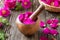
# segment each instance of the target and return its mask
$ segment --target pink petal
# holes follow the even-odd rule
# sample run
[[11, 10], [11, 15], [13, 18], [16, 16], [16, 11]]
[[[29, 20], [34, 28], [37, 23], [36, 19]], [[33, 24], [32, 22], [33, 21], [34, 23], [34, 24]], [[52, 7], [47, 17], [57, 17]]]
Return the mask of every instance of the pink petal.
[[48, 22], [46, 23], [51, 24], [52, 22], [52, 20], [50, 19], [46, 21]]
[[44, 28], [43, 31], [44, 34], [49, 34], [50, 33], [50, 29], [48, 28]]
[[49, 25], [51, 26], [49, 27], [56, 29], [58, 26], [58, 24], [54, 23]]
[[25, 22], [24, 20], [24, 24], [34, 24], [35, 23], [32, 19], [28, 18]]
[[20, 14], [19, 16], [19, 20], [22, 22], [23, 22], [25, 14], [24, 16], [24, 14]]
[[59, 34], [57, 30], [53, 29], [51, 29], [50, 32], [50, 34], [54, 35], [52, 36], [57, 36]]
[[29, 16], [33, 13], [31, 12], [26, 12], [24, 13], [29, 15], [27, 16]]
[[54, 6], [58, 7], [59, 5], [58, 1], [55, 1], [54, 4]]
[[0, 22], [0, 28], [3, 27], [3, 23]]
[[18, 0], [19, 3], [23, 1], [22, 0]]
[[57, 18], [54, 18], [52, 21], [57, 24], [59, 21]]
[[14, 9], [16, 5], [16, 0], [5, 0], [4, 2], [5, 6], [11, 9]]
[[46, 0], [47, 4], [49, 4], [50, 5], [52, 1], [53, 0], [47, 0], [47, 2]]
[[40, 23], [40, 27], [43, 28], [46, 26], [44, 22], [42, 20]]
[[47, 37], [43, 36], [42, 37], [41, 35], [40, 40], [49, 40]]

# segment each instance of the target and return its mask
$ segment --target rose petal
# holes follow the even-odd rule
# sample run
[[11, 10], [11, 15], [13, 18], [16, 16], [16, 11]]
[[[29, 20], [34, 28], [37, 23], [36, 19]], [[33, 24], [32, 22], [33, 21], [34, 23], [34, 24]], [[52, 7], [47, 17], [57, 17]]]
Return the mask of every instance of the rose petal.
[[49, 34], [50, 33], [50, 29], [48, 28], [44, 28], [43, 31], [44, 34]]
[[54, 1], [54, 6], [58, 7], [59, 6], [59, 2], [58, 1]]
[[42, 20], [40, 23], [40, 27], [43, 28], [46, 26], [44, 22]]
[[49, 27], [56, 29], [58, 26], [58, 24], [54, 23], [49, 25], [51, 26]]
[[34, 24], [36, 22], [31, 19], [29, 17], [25, 22], [24, 20], [24, 24]]
[[23, 22], [25, 15], [24, 14], [20, 14], [19, 16], [19, 20], [22, 22]]
[[57, 18], [54, 18], [52, 21], [57, 24], [59, 21]]
[[52, 20], [50, 19], [46, 21], [48, 22], [46, 23], [51, 24], [52, 22]]
[[50, 34], [54, 35], [52, 36], [57, 36], [59, 34], [57, 30], [53, 29], [51, 29], [50, 32]]
[[43, 36], [42, 37], [41, 35], [40, 40], [49, 40], [47, 37]]

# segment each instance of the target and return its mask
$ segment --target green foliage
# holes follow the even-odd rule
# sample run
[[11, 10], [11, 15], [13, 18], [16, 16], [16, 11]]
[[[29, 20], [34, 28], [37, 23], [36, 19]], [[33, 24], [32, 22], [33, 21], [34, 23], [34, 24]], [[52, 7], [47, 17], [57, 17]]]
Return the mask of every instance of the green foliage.
[[9, 26], [9, 23], [7, 19], [2, 17], [0, 17], [0, 23], [1, 21], [4, 25]]
[[5, 32], [2, 30], [0, 30], [0, 40], [5, 40]]
[[60, 14], [57, 16], [60, 21]]
[[33, 2], [33, 0], [29, 0], [32, 2]]
[[17, 3], [15, 10], [19, 11], [17, 10], [23, 10], [23, 6], [22, 8], [21, 3]]
[[[9, 26], [9, 23], [7, 19], [6, 18], [0, 17], [0, 22], [4, 23], [3, 24], [3, 26]], [[5, 38], [6, 35], [3, 29], [0, 29], [0, 40], [5, 40], [6, 36]]]

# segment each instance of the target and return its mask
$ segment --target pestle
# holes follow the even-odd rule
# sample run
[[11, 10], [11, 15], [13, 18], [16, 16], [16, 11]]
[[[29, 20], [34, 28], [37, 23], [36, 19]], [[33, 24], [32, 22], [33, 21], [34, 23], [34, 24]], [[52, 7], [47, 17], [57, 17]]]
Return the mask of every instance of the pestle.
[[41, 4], [37, 9], [29, 18], [33, 20], [35, 20], [37, 17], [44, 9], [45, 8], [44, 5]]

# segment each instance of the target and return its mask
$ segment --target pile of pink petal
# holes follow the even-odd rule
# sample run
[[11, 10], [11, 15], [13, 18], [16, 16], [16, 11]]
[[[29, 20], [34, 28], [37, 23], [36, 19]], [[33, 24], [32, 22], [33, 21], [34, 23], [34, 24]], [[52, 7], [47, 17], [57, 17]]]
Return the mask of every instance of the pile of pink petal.
[[31, 12], [28, 12], [24, 13], [23, 15], [23, 13], [19, 15], [19, 19], [22, 23], [27, 24], [31, 24], [35, 23], [35, 20], [30, 19], [29, 16], [33, 13]]
[[60, 7], [60, 0], [42, 0], [43, 2], [49, 5], [57, 7]]
[[[53, 19], [48, 19], [46, 23], [42, 21], [40, 23], [40, 27], [43, 28], [43, 33], [46, 34], [50, 34], [54, 36], [55, 36], [59, 34], [57, 30], [55, 29], [57, 29], [59, 20], [56, 18], [51, 18]], [[50, 25], [48, 26], [50, 27], [46, 27], [46, 24]]]

